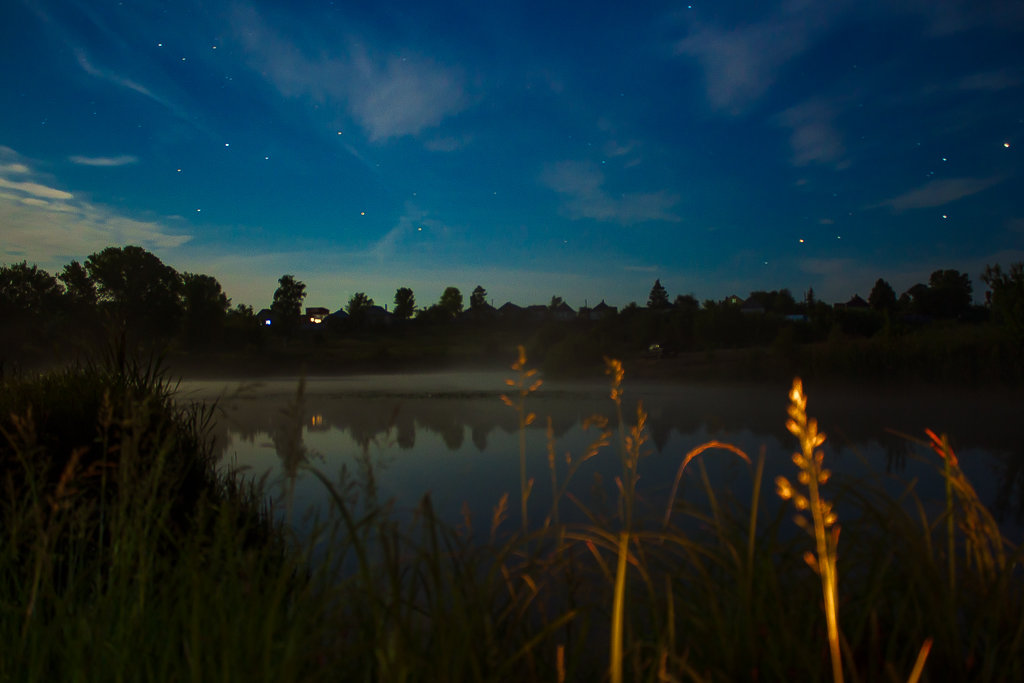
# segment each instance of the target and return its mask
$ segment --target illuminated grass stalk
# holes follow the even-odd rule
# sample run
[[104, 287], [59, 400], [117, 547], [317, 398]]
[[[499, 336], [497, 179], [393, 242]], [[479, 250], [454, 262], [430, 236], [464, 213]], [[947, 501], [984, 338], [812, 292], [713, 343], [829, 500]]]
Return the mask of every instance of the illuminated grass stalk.
[[516, 378], [506, 380], [506, 385], [513, 389], [518, 400], [514, 400], [504, 393], [501, 397], [502, 402], [516, 410], [519, 417], [520, 492], [522, 531], [525, 536], [528, 531], [527, 503], [532, 487], [532, 479], [527, 481], [526, 470], [525, 428], [533, 422], [537, 416], [533, 413], [526, 411], [525, 404], [527, 396], [537, 390], [542, 384], [542, 379], [531, 380], [537, 373], [536, 369], [526, 369], [527, 360], [524, 345], [517, 345], [518, 356], [516, 362], [510, 368], [518, 373]]
[[799, 491], [783, 475], [776, 478], [778, 495], [784, 499], [791, 499], [799, 511], [811, 510], [812, 527], [807, 529], [806, 518], [798, 515], [795, 521], [814, 536], [816, 543], [816, 554], [806, 553], [803, 559], [821, 578], [834, 683], [843, 683], [843, 674], [839, 641], [836, 554], [839, 531], [831, 503], [820, 496], [819, 486], [827, 482], [832, 473], [823, 467], [824, 452], [819, 449], [826, 439], [825, 433], [818, 433], [816, 420], [807, 418], [806, 401], [801, 380], [795, 378], [789, 395], [790, 401], [787, 429], [799, 439], [801, 451], [793, 454], [792, 459], [799, 469], [798, 482], [806, 488], [806, 495]]

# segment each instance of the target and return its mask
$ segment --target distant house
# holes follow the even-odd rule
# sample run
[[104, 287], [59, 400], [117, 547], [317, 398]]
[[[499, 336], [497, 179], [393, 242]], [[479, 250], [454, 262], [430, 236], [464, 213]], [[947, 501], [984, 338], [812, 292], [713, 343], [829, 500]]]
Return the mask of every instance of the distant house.
[[862, 298], [858, 295], [855, 294], [850, 300], [844, 303], [837, 303], [832, 307], [836, 310], [843, 310], [866, 311], [870, 310], [870, 305]]
[[305, 322], [314, 326], [324, 323], [330, 314], [329, 308], [317, 307], [307, 307], [305, 314]]
[[590, 320], [598, 320], [610, 315], [614, 315], [617, 314], [617, 308], [609, 305], [603, 300], [596, 306], [590, 310]]
[[486, 302], [475, 308], [469, 308], [463, 311], [458, 317], [463, 320], [476, 321], [489, 321], [499, 317], [499, 311]]
[[497, 309], [498, 314], [503, 318], [515, 318], [523, 314], [523, 308], [509, 301], [507, 302]]
[[727, 304], [740, 306], [745, 302], [742, 298], [736, 295], [730, 295], [725, 298], [724, 303]]
[[866, 301], [858, 295], [855, 295], [847, 302], [846, 307], [849, 309], [858, 309], [865, 310], [870, 308], [870, 306], [867, 301]]
[[576, 319], [576, 312], [567, 304], [562, 300], [556, 307], [548, 309], [551, 319], [559, 321], [570, 321]]
[[365, 311], [365, 319], [368, 324], [373, 325], [391, 325], [394, 321], [394, 315], [385, 308], [378, 305], [369, 306]]
[[332, 324], [336, 324], [344, 321], [348, 319], [349, 315], [343, 308], [339, 308], [338, 310], [330, 314], [327, 318], [325, 322]]
[[532, 305], [525, 308], [524, 310], [529, 319], [536, 321], [541, 321], [546, 318], [548, 311], [548, 307], [543, 305]]
[[256, 317], [262, 326], [272, 326], [276, 319], [276, 315], [269, 308], [263, 308], [257, 313]]

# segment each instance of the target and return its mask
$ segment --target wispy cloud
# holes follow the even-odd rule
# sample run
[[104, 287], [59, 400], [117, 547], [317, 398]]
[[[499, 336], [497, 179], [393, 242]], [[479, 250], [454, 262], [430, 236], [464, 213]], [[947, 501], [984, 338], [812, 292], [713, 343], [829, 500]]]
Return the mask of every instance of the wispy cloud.
[[152, 90], [132, 79], [121, 75], [110, 70], [98, 67], [92, 63], [85, 51], [79, 48], [75, 50], [76, 59], [80, 67], [89, 75], [109, 82], [121, 87], [135, 92], [159, 104], [168, 109], [181, 119], [189, 119], [180, 108], [165, 98], [153, 92]]
[[424, 143], [424, 147], [430, 151], [445, 152], [453, 152], [464, 148], [472, 141], [472, 136], [463, 136], [458, 138], [450, 137], [440, 137], [428, 140]]
[[138, 162], [138, 158], [131, 155], [124, 155], [113, 157], [90, 157], [76, 155], [69, 157], [70, 162], [80, 165], [99, 167], [114, 167], [134, 164]]
[[897, 212], [913, 209], [937, 207], [983, 191], [999, 183], [1002, 178], [995, 177], [991, 178], [959, 178], [939, 180], [934, 180], [922, 186], [867, 208], [888, 207]]
[[191, 236], [174, 230], [158, 221], [140, 220], [121, 214], [117, 210], [74, 197], [74, 193], [58, 188], [35, 172], [10, 148], [0, 148], [0, 225], [4, 225], [4, 241], [0, 257], [15, 255], [49, 266], [67, 256], [80, 257], [114, 244], [136, 244], [152, 248], [166, 248], [177, 247], [189, 241]]
[[707, 99], [713, 109], [733, 115], [740, 114], [773, 86], [784, 66], [815, 43], [830, 25], [842, 2], [811, 4], [799, 2], [784, 3], [780, 12], [759, 22], [729, 30], [725, 30], [709, 25], [697, 24], [689, 35], [674, 44], [675, 54], [694, 58], [703, 67]]
[[[418, 235], [423, 236], [424, 234], [432, 240], [447, 236], [448, 230], [441, 222], [431, 218], [426, 210], [407, 202], [402, 215], [396, 225], [392, 228], [369, 249], [369, 254], [379, 262], [390, 261], [397, 255], [403, 252], [402, 248]], [[406, 255], [410, 250], [405, 250]]]
[[589, 162], [565, 161], [548, 166], [541, 174], [541, 183], [564, 197], [563, 210], [570, 218], [577, 219], [587, 218], [629, 225], [650, 221], [663, 221], [678, 222], [682, 219], [673, 210], [680, 200], [678, 195], [665, 191], [646, 193], [623, 193], [616, 197], [612, 195], [604, 188], [605, 178], [597, 165]]
[[252, 63], [285, 97], [306, 97], [339, 110], [345, 110], [356, 119], [371, 141], [382, 141], [390, 138], [416, 135], [427, 129], [437, 127], [447, 118], [463, 110], [469, 105], [464, 74], [460, 68], [445, 65], [431, 58], [414, 53], [380, 56], [355, 39], [344, 40], [339, 48], [324, 44], [316, 57], [311, 57], [276, 32], [252, 9], [239, 9], [235, 23]]
[[841, 165], [845, 149], [841, 135], [835, 126], [836, 108], [833, 104], [819, 98], [815, 98], [789, 108], [777, 115], [776, 122], [780, 125], [790, 129], [790, 144], [792, 151], [792, 163], [797, 166], [804, 166], [812, 163]]
[[0, 176], [0, 188], [8, 189], [25, 196], [48, 199], [63, 200], [72, 199], [73, 194], [35, 182], [23, 182], [11, 181]]

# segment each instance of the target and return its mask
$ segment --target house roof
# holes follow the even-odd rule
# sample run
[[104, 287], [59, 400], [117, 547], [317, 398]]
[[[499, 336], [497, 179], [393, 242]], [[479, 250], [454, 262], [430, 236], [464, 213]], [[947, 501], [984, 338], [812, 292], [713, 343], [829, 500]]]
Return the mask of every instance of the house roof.
[[855, 294], [846, 304], [847, 308], [870, 308], [869, 304], [862, 298], [858, 295]]
[[556, 306], [551, 310], [558, 312], [562, 312], [575, 313], [574, 309], [572, 309], [566, 302], [562, 301]]

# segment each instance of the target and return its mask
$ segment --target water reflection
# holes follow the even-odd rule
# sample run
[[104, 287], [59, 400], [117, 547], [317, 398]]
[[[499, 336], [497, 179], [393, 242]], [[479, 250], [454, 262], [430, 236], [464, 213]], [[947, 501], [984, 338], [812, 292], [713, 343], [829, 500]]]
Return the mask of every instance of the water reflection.
[[[258, 384], [191, 382], [182, 384], [182, 394], [192, 398], [220, 398], [216, 437], [225, 457], [256, 472], [291, 475], [309, 460], [329, 474], [356, 466], [356, 458], [371, 459], [380, 493], [410, 507], [429, 491], [441, 510], [457, 518], [463, 502], [485, 517], [503, 492], [518, 493], [518, 422], [516, 414], [497, 399], [504, 386], [502, 374], [310, 379], [298, 393], [299, 380], [279, 380]], [[916, 457], [926, 452], [898, 433], [921, 436], [925, 427], [950, 434], [964, 469], [984, 501], [1005, 522], [1020, 527], [1024, 519], [1024, 427], [1020, 423], [1022, 398], [970, 392], [946, 394], [932, 390], [819, 387], [808, 386], [809, 410], [827, 434], [826, 453], [835, 472], [850, 476], [897, 475], [902, 483], [917, 477], [926, 494], [937, 481], [933, 464]], [[685, 451], [712, 438], [733, 443], [753, 456], [765, 447], [769, 473], [791, 467], [789, 456], [796, 444], [784, 427], [787, 387], [735, 385], [629, 386], [627, 380], [625, 405], [642, 399], [647, 410], [651, 452], [640, 467], [642, 488], [653, 496], [666, 490]], [[544, 417], [550, 417], [559, 455], [581, 452], [592, 437], [581, 429], [583, 420], [594, 413], [612, 415], [612, 407], [603, 384], [547, 384], [529, 399], [529, 408], [541, 417], [526, 431], [530, 475], [536, 479], [535, 500], [550, 500]], [[710, 480], [743, 499], [751, 484], [744, 465], [735, 458], [704, 457]], [[612, 448], [582, 473], [580, 485], [610, 496], [618, 464]], [[323, 492], [308, 478], [299, 477], [291, 494], [298, 502], [316, 504]], [[690, 483], [690, 495], [699, 495], [699, 487]], [[892, 479], [894, 493], [905, 485]]]

